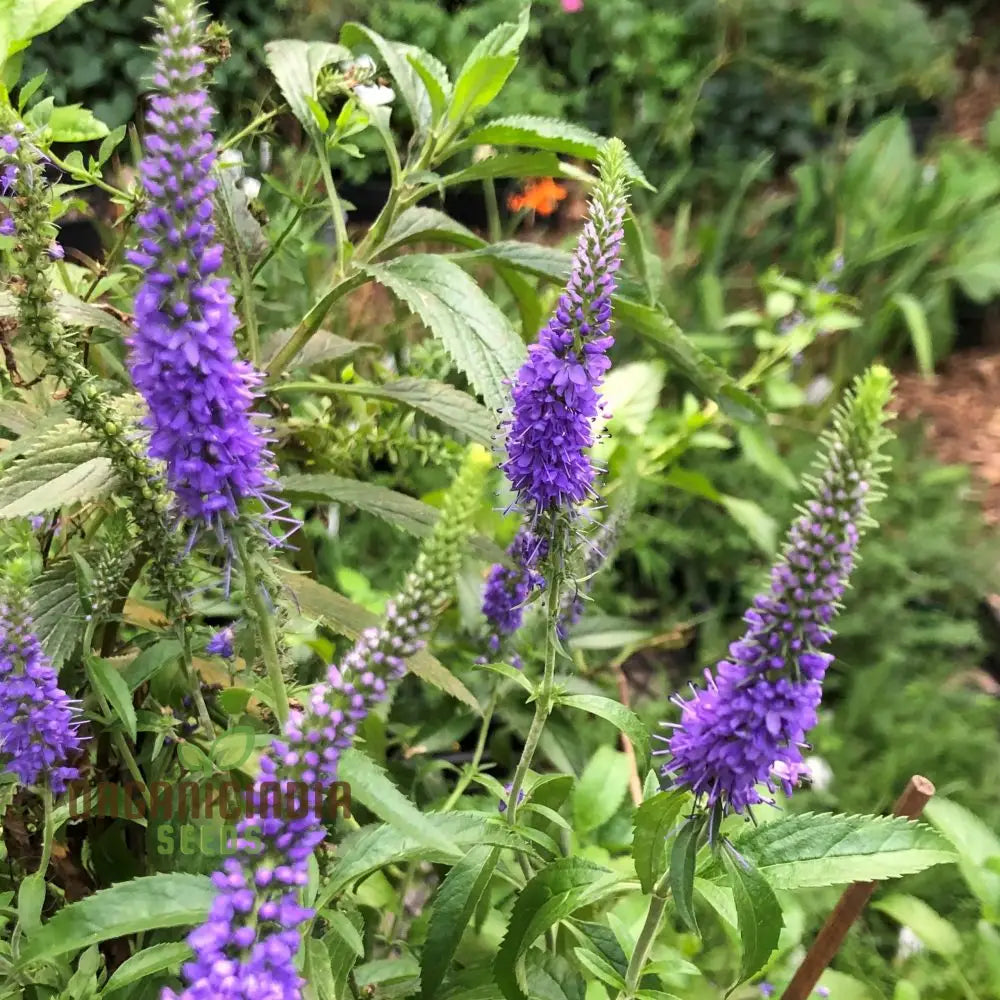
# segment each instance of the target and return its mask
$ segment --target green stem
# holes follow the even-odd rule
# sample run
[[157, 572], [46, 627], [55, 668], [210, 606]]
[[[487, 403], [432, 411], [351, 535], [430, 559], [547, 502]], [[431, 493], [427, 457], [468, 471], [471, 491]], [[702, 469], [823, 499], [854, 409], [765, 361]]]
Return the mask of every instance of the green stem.
[[237, 550], [243, 568], [245, 597], [250, 603], [254, 614], [261, 643], [261, 651], [274, 697], [276, 717], [281, 728], [285, 728], [290, 712], [288, 692], [278, 656], [275, 633], [272, 624], [271, 612], [267, 607], [262, 595], [252, 556], [248, 551], [245, 538], [237, 534], [235, 540]]
[[247, 344], [251, 362], [255, 370], [259, 368], [260, 358], [260, 345], [255, 301], [253, 293], [253, 277], [250, 271], [245, 255], [239, 250], [236, 254], [241, 293], [240, 298], [241, 310], [244, 316], [247, 336]]
[[491, 177], [483, 182], [486, 211], [487, 213], [487, 230], [490, 243], [497, 243], [502, 240], [503, 234], [495, 183]]
[[336, 241], [336, 274], [337, 278], [343, 278], [345, 270], [345, 249], [349, 242], [346, 227], [343, 208], [333, 180], [327, 149], [318, 146], [317, 151], [320, 157], [323, 180], [331, 205]]
[[646, 917], [626, 972], [625, 981], [625, 988], [619, 995], [619, 1000], [634, 996], [638, 988], [647, 958], [660, 926], [669, 893], [669, 871], [661, 879], [653, 889]]
[[283, 105], [270, 111], [261, 113], [246, 126], [234, 135], [223, 142], [220, 147], [221, 151], [227, 150], [234, 147], [247, 136], [253, 134], [263, 125], [288, 109]]
[[49, 147], [44, 154], [58, 168], [77, 180], [99, 188], [114, 197], [126, 202], [134, 200], [134, 196], [105, 182], [100, 178], [88, 171], [75, 168], [54, 154]]
[[[508, 823], [515, 824], [519, 795], [532, 762], [545, 725], [554, 703], [554, 686], [555, 663], [560, 646], [557, 633], [562, 591], [562, 549], [554, 540], [549, 552], [547, 571], [548, 582], [547, 595], [547, 622], [544, 672], [541, 683], [536, 693], [536, 710], [511, 785], [506, 813]], [[560, 530], [556, 524], [555, 533]]]
[[195, 704], [199, 722], [208, 739], [214, 739], [215, 730], [202, 693], [200, 676], [194, 666], [190, 638], [190, 633], [185, 619], [182, 615], [176, 622], [176, 629], [182, 648], [182, 667], [190, 692]]
[[451, 794], [443, 806], [440, 812], [447, 812], [452, 809], [478, 772], [485, 748], [489, 727], [498, 702], [499, 688], [495, 687], [485, 711], [473, 757], [463, 772]]
[[52, 854], [55, 830], [52, 792], [50, 787], [44, 785], [41, 790], [44, 812], [43, 835], [42, 849], [38, 873], [44, 876], [48, 868]]

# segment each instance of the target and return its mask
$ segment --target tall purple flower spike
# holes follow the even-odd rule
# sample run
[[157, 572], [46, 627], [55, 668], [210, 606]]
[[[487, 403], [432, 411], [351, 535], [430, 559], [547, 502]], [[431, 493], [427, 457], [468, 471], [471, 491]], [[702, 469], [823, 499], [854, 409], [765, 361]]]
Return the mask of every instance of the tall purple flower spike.
[[835, 634], [831, 627], [854, 565], [861, 532], [868, 525], [867, 506], [879, 496], [879, 475], [886, 462], [878, 450], [887, 437], [882, 425], [892, 382], [889, 373], [878, 365], [859, 379], [836, 415], [833, 433], [826, 435], [826, 453], [817, 478], [810, 481], [812, 496], [791, 526], [782, 556], [772, 570], [769, 590], [755, 598], [744, 619], [748, 627], [743, 637], [729, 647], [730, 657], [717, 665], [715, 674], [705, 670], [706, 688], [693, 690], [690, 699], [675, 698], [682, 716], [663, 753], [670, 757], [662, 772], [712, 806], [738, 813], [765, 801], [757, 787], [762, 783], [773, 793], [778, 781], [788, 795], [806, 771], [802, 756], [806, 735], [816, 724], [824, 676], [834, 656], [824, 650]]
[[[450, 491], [436, 525], [400, 595], [387, 606], [383, 625], [366, 629], [339, 666], [330, 666], [326, 682], [313, 687], [301, 711], [292, 712], [283, 733], [263, 756], [245, 816], [237, 825], [236, 851], [212, 877], [217, 893], [207, 920], [187, 937], [195, 957], [181, 969], [187, 985], [180, 1000], [301, 1000], [303, 982], [295, 966], [303, 925], [314, 913], [300, 905], [299, 893], [308, 880], [308, 859], [326, 837], [322, 805], [303, 793], [312, 785], [327, 787], [336, 779], [341, 755], [351, 744], [361, 722], [405, 670], [405, 660], [422, 648], [435, 618], [448, 597], [463, 554], [469, 526], [479, 502], [489, 458], [484, 451], [468, 462]], [[178, 1000], [177, 994], [165, 988], [160, 1000]], [[276, 790], [282, 800], [277, 809], [273, 802]], [[288, 796], [293, 796], [292, 809], [287, 808]]]
[[148, 207], [136, 218], [143, 237], [128, 259], [144, 273], [135, 300], [135, 332], [129, 341], [132, 379], [148, 405], [151, 455], [165, 462], [169, 484], [177, 495], [180, 512], [199, 529], [211, 525], [224, 537], [224, 526], [245, 498], [263, 498], [271, 482], [266, 438], [254, 419], [255, 392], [260, 376], [238, 356], [233, 335], [238, 324], [227, 279], [218, 276], [223, 254], [213, 221], [215, 147], [210, 125], [214, 112], [204, 85], [206, 66], [198, 40], [200, 32], [198, 5], [192, 0], [167, 0], [158, 10], [157, 54], [153, 81], [157, 90], [147, 117], [149, 133], [140, 173], [148, 196]]
[[516, 493], [518, 503], [533, 524], [541, 514], [562, 510], [568, 513], [592, 494], [595, 471], [588, 453], [594, 442], [593, 425], [601, 407], [600, 387], [610, 363], [607, 353], [614, 341], [610, 333], [613, 294], [619, 267], [625, 208], [625, 150], [619, 141], [611, 140], [602, 155], [601, 178], [573, 259], [570, 278], [554, 313], [529, 350], [529, 356], [516, 375], [512, 391], [513, 409], [506, 430], [506, 459], [501, 466]]
[[78, 777], [79, 771], [67, 763], [82, 747], [77, 731], [79, 721], [71, 701], [59, 686], [55, 670], [45, 654], [26, 614], [15, 607], [0, 603], [0, 760], [5, 770], [14, 774], [23, 784], [35, 785], [47, 782], [56, 794], [63, 792], [68, 782]]

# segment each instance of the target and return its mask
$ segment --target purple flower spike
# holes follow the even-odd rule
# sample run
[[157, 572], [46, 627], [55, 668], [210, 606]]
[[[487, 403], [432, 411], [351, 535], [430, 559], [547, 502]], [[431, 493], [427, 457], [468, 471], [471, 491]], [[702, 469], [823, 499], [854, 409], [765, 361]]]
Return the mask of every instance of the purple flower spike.
[[198, 40], [201, 28], [196, 4], [190, 0], [169, 0], [157, 10], [161, 31], [155, 40], [158, 51], [153, 80], [157, 90], [147, 117], [149, 129], [141, 172], [148, 199], [147, 209], [136, 219], [143, 235], [128, 259], [144, 273], [135, 301], [136, 330], [130, 341], [132, 379], [148, 405], [151, 455], [165, 462], [169, 482], [178, 499], [180, 512], [198, 527], [214, 526], [223, 537], [226, 520], [236, 515], [241, 500], [263, 496], [270, 483], [265, 436], [254, 421], [253, 407], [260, 375], [238, 357], [234, 339], [237, 320], [227, 280], [217, 275], [223, 259], [213, 220], [215, 147], [210, 123], [214, 112], [203, 84], [206, 68]]
[[607, 353], [614, 340], [610, 334], [611, 298], [616, 286], [615, 275], [619, 267], [625, 207], [624, 184], [621, 180], [600, 191], [591, 203], [588, 220], [578, 242], [569, 282], [554, 312], [518, 373], [512, 390], [513, 412], [507, 427], [507, 459], [501, 466], [517, 495], [517, 501], [533, 521], [543, 513], [572, 508], [590, 497], [595, 474], [588, 452], [593, 443], [593, 424], [601, 409], [600, 387], [610, 363]]
[[816, 725], [824, 676], [834, 656], [824, 650], [833, 637], [832, 623], [846, 589], [863, 528], [870, 524], [866, 508], [879, 494], [879, 474], [885, 463], [878, 450], [886, 438], [883, 426], [892, 380], [886, 369], [876, 366], [858, 380], [835, 417], [834, 432], [825, 437], [827, 448], [818, 476], [810, 482], [813, 495], [791, 527], [782, 556], [772, 570], [769, 591], [756, 597], [744, 618], [748, 627], [742, 638], [729, 647], [729, 658], [718, 663], [714, 675], [706, 670], [705, 689], [693, 688], [690, 699], [675, 698], [682, 718], [668, 742], [669, 761], [662, 771], [712, 806], [739, 813], [758, 803], [774, 801], [762, 797], [756, 786], [763, 783], [772, 793], [779, 782], [788, 796], [807, 771], [802, 755], [807, 733]]
[[496, 654], [500, 652], [505, 639], [514, 634], [521, 626], [525, 603], [534, 591], [545, 584], [544, 576], [535, 568], [548, 552], [548, 542], [522, 526], [507, 550], [512, 566], [497, 563], [491, 568], [484, 588], [482, 609], [490, 628], [488, 646], [491, 653]]
[[74, 708], [69, 698], [59, 687], [56, 674], [25, 614], [5, 605], [0, 605], [0, 758], [6, 771], [13, 773], [23, 784], [32, 785], [47, 782], [56, 794], [63, 792], [68, 782], [78, 777], [78, 770], [66, 764], [81, 748]]

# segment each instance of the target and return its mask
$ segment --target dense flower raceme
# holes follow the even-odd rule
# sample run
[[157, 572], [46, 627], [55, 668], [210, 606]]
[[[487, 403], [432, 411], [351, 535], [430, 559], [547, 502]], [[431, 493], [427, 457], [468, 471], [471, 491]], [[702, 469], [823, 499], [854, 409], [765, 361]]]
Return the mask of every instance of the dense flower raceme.
[[626, 197], [624, 145], [612, 139], [601, 152], [601, 175], [573, 260], [570, 278], [553, 314], [517, 374], [512, 388], [513, 410], [505, 429], [507, 457], [502, 467], [517, 496], [517, 501], [533, 525], [542, 514], [570, 510], [590, 497], [595, 474], [588, 452], [593, 443], [593, 424], [600, 411], [600, 387], [610, 362], [606, 353], [614, 341], [610, 334], [612, 294], [619, 265]]
[[663, 753], [670, 754], [664, 773], [713, 807], [739, 813], [763, 801], [758, 783], [774, 791], [777, 780], [789, 795], [806, 770], [801, 753], [807, 732], [816, 724], [824, 676], [834, 657], [824, 650], [834, 636], [831, 626], [848, 583], [862, 530], [872, 523], [867, 516], [868, 505], [879, 496], [880, 472], [886, 463], [879, 450], [887, 436], [883, 426], [892, 380], [887, 370], [877, 365], [859, 379], [836, 414], [832, 432], [825, 435], [825, 453], [809, 486], [812, 495], [791, 528], [781, 557], [771, 571], [770, 589], [756, 598], [744, 618], [748, 627], [743, 637], [729, 647], [730, 657], [718, 664], [714, 676], [706, 670], [706, 688], [694, 689], [691, 699], [675, 698], [682, 715]]
[[61, 793], [79, 772], [67, 762], [80, 750], [81, 744], [77, 731], [78, 722], [72, 702], [58, 685], [56, 672], [45, 654], [26, 614], [15, 605], [0, 602], [0, 759], [5, 770], [15, 774], [22, 783], [32, 785], [47, 782], [55, 793]]
[[[463, 544], [480, 497], [489, 460], [483, 449], [475, 449], [453, 487], [436, 528], [398, 597], [389, 603], [382, 626], [367, 628], [339, 666], [330, 666], [326, 682], [313, 687], [301, 711], [294, 711], [280, 739], [264, 754], [246, 817], [239, 822], [236, 852], [213, 877], [217, 893], [207, 921], [188, 936], [195, 958], [181, 970], [188, 985], [180, 996], [186, 1000], [300, 1000], [302, 981], [293, 962], [300, 946], [301, 926], [313, 913], [300, 905], [298, 893], [308, 880], [308, 859], [326, 836], [320, 803], [305, 790], [336, 781], [339, 760], [371, 708], [386, 696], [389, 684], [405, 672], [405, 659], [418, 651], [448, 596], [463, 554]], [[292, 810], [272, 808], [274, 783], [292, 794], [300, 793]], [[177, 997], [169, 988], [162, 993], [165, 1000]]]
[[130, 341], [132, 377], [149, 408], [150, 454], [165, 462], [169, 483], [179, 499], [180, 512], [198, 526], [212, 525], [221, 532], [226, 518], [235, 514], [241, 499], [264, 496], [270, 482], [265, 436], [255, 423], [253, 411], [258, 374], [238, 356], [234, 340], [237, 321], [227, 280], [218, 275], [223, 253], [213, 222], [213, 168], [217, 160], [210, 126], [213, 110], [204, 86], [206, 67], [198, 41], [200, 24], [194, 0], [169, 0], [157, 10], [161, 29], [156, 41], [155, 95], [147, 119], [149, 130], [141, 172], [149, 203], [137, 220], [143, 236], [129, 258], [144, 274], [135, 302], [136, 331]]
[[483, 594], [482, 609], [489, 627], [488, 650], [493, 654], [499, 653], [505, 640], [515, 633], [521, 626], [526, 601], [535, 590], [544, 585], [544, 576], [536, 569], [549, 550], [547, 540], [535, 534], [527, 526], [522, 526], [507, 550], [509, 565], [496, 563], [489, 572]]

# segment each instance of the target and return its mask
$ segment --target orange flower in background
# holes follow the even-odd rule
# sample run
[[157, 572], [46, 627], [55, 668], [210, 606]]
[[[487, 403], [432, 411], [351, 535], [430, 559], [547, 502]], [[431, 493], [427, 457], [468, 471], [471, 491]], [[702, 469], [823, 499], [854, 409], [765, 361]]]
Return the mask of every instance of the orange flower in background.
[[511, 195], [508, 199], [508, 207], [513, 211], [529, 210], [543, 216], [552, 215], [557, 209], [559, 203], [568, 196], [565, 188], [550, 178], [543, 178], [531, 182], [526, 186], [522, 194]]

